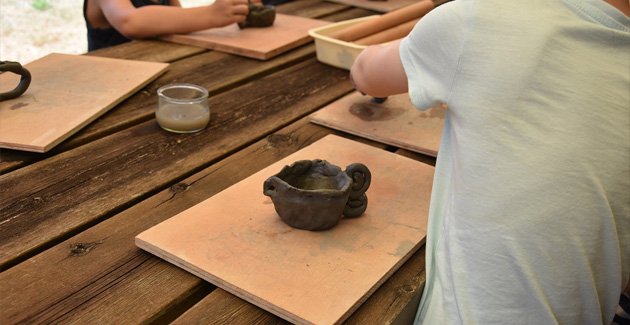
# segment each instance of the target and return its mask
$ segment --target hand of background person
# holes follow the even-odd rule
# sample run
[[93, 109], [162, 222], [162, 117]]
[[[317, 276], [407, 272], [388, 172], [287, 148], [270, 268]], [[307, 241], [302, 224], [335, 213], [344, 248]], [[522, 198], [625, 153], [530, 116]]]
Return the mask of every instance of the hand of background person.
[[218, 28], [219, 27], [226, 26], [236, 22], [237, 23], [245, 21], [249, 11], [248, 7], [249, 3], [262, 6], [262, 0], [254, 0], [250, 1], [246, 0], [217, 0], [212, 4], [210, 5], [211, 15], [212, 19]]
[[[92, 27], [101, 28], [113, 27], [126, 37], [132, 39], [139, 39], [153, 37], [168, 34], [183, 34], [217, 27], [221, 27], [235, 23], [244, 21], [249, 11], [249, 0], [217, 0], [210, 5], [187, 8], [182, 8], [178, 0], [171, 0], [169, 6], [155, 5], [142, 6], [138, 8], [134, 7], [130, 0], [87, 0], [86, 17]], [[262, 0], [251, 0], [253, 4], [262, 5]]]

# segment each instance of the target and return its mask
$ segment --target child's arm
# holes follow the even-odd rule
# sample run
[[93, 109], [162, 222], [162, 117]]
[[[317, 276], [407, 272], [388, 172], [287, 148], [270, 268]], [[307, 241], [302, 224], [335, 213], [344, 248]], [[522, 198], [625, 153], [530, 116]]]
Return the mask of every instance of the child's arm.
[[375, 97], [386, 97], [392, 95], [408, 92], [408, 86], [407, 77], [400, 58], [399, 51], [400, 40], [385, 46], [379, 45], [371, 46], [362, 51], [351, 68], [350, 77], [356, 89], [365, 94]]
[[[95, 0], [109, 24], [126, 37], [132, 39], [148, 38], [166, 34], [182, 34], [212, 28], [225, 26], [237, 22], [244, 21], [249, 11], [247, 0], [216, 0], [212, 5], [189, 8], [182, 8], [177, 0], [171, 1], [171, 6], [152, 5], [135, 8], [129, 0]], [[262, 0], [252, 1], [260, 4]]]

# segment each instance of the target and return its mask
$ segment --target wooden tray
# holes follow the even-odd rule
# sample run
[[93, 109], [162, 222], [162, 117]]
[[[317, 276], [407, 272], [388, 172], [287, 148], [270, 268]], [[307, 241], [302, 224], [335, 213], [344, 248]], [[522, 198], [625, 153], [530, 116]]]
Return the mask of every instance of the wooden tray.
[[343, 4], [354, 6], [360, 8], [371, 10], [383, 13], [386, 13], [415, 3], [420, 0], [394, 0], [380, 1], [358, 0], [327, 0], [331, 2]]
[[[248, 301], [293, 323], [331, 324], [342, 322], [424, 243], [434, 168], [411, 159], [334, 135], [330, 135], [270, 166], [214, 196], [138, 235], [135, 242], [138, 246]], [[264, 180], [280, 171], [282, 167], [298, 160], [322, 158], [344, 169], [349, 163], [362, 162], [372, 171], [372, 183], [366, 194], [369, 201], [366, 213], [358, 218], [341, 220], [338, 225], [327, 231], [314, 232], [292, 228], [284, 223], [277, 215], [270, 199], [262, 194]]]
[[277, 14], [273, 26], [262, 28], [252, 28], [240, 29], [237, 24], [188, 34], [181, 34], [167, 35], [160, 38], [164, 40], [184, 44], [197, 46], [256, 59], [266, 60], [292, 49], [312, 41], [312, 39], [308, 34], [308, 30], [330, 24], [326, 21], [281, 14]]
[[[64, 140], [152, 81], [167, 69], [169, 64], [54, 53], [25, 65], [32, 75], [32, 81], [27, 91], [20, 97], [0, 102], [0, 147], [35, 152], [45, 152]], [[0, 77], [0, 91], [5, 92], [14, 88], [19, 82], [21, 76], [11, 73], [2, 73]]]
[[415, 108], [409, 98], [408, 93], [389, 97], [384, 103], [376, 103], [372, 97], [364, 96], [357, 92], [353, 92], [310, 115], [311, 122], [387, 144], [436, 157], [439, 147], [446, 111], [446, 106], [442, 105], [435, 107], [423, 112]]

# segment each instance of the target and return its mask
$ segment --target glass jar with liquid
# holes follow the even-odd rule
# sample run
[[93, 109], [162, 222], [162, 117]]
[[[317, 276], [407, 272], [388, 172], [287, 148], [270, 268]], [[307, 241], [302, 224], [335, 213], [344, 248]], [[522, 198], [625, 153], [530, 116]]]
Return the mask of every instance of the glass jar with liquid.
[[208, 103], [208, 93], [205, 88], [191, 84], [180, 83], [163, 86], [157, 90], [159, 98], [158, 105], [156, 111], [156, 118], [159, 125], [164, 129], [171, 132], [180, 133], [193, 133], [203, 130], [208, 125], [210, 118], [210, 113]]

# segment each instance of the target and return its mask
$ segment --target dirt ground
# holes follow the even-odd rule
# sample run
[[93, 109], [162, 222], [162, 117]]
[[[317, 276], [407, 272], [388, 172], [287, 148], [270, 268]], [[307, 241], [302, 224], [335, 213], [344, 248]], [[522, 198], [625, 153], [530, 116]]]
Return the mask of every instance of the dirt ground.
[[[16, 61], [25, 64], [52, 52], [75, 54], [81, 54], [87, 52], [86, 30], [82, 12], [83, 0], [0, 0], [0, 60]], [[189, 7], [208, 4], [214, 0], [179, 0], [183, 7]]]

